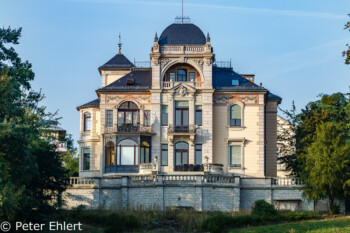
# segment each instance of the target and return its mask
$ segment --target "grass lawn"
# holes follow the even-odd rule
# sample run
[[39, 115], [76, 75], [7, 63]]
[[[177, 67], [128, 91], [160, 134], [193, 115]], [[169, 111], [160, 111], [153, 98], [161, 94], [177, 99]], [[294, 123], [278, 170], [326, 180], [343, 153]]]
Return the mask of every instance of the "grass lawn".
[[314, 233], [327, 233], [331, 232], [342, 233], [350, 233], [350, 216], [345, 217], [341, 217], [337, 218], [320, 220], [304, 221], [297, 222], [272, 225], [263, 226], [257, 227], [252, 227], [236, 229], [229, 231], [231, 233], [260, 233], [279, 233], [283, 232], [288, 233], [297, 233], [301, 232]]

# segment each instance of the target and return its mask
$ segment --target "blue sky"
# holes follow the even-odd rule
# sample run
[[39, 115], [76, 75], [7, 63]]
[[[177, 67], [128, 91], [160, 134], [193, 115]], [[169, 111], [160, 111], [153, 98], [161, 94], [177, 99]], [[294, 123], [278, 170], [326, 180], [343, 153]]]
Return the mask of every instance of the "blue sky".
[[[346, 66], [341, 55], [346, 43], [350, 43], [350, 32], [343, 30], [345, 22], [350, 19], [347, 15], [350, 11], [350, 0], [295, 0], [291, 1], [271, 0], [184, 0], [184, 15], [191, 17], [191, 22], [200, 27], [205, 33], [210, 32], [212, 43], [217, 60], [232, 60], [233, 69], [240, 73], [252, 73], [256, 75], [256, 81], [283, 98], [281, 108], [289, 108], [294, 99], [299, 110], [321, 93], [348, 92], [350, 84], [350, 66]], [[62, 126], [78, 140], [79, 135], [79, 114], [75, 107], [97, 98], [95, 90], [101, 86], [100, 78], [97, 68], [117, 53], [118, 33], [122, 33], [123, 53], [131, 60], [148, 60], [155, 32], [159, 34], [181, 14], [181, 0], [57, 0], [0, 0], [0, 26], [16, 28], [23, 27], [22, 39], [17, 49], [21, 57], [30, 61], [36, 74], [33, 89], [42, 89], [46, 96], [44, 103], [51, 112], [58, 110]]]

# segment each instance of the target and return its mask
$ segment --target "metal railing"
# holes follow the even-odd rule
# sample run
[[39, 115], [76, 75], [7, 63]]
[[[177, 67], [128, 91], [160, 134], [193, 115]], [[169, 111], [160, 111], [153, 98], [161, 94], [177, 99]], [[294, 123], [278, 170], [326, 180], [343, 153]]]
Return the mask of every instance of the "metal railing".
[[168, 132], [169, 133], [196, 133], [196, 127], [195, 129], [194, 125], [184, 126], [179, 126], [169, 125]]
[[138, 125], [121, 125], [119, 126], [109, 127], [105, 127], [104, 129], [104, 133], [152, 133], [151, 127], [146, 127]]

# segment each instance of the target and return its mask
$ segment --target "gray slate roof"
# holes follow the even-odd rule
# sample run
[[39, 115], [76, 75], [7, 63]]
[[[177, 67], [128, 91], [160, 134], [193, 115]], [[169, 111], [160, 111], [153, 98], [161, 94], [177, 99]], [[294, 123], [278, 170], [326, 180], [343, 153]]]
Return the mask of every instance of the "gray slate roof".
[[101, 69], [110, 69], [127, 68], [132, 68], [136, 66], [128, 60], [123, 54], [118, 54], [116, 55], [106, 63], [98, 68]]
[[[239, 91], [252, 90], [263, 91], [267, 91], [268, 90], [263, 87], [259, 86], [255, 83], [251, 82], [237, 73], [232, 70], [234, 69], [230, 68], [213, 68], [213, 88], [217, 90], [228, 90]], [[238, 80], [240, 85], [236, 86], [232, 86], [232, 80]]]
[[[139, 69], [135, 68], [132, 72], [126, 75], [112, 83], [104, 87], [97, 90], [97, 91], [102, 92], [118, 90], [119, 91], [140, 90], [148, 90], [151, 88], [152, 84], [152, 72], [151, 68], [144, 69]], [[134, 85], [132, 86], [127, 86], [126, 82], [130, 79], [134, 79]]]
[[193, 24], [185, 23], [184, 24], [178, 23], [174, 23], [167, 27], [162, 33], [158, 41], [159, 45], [202, 45], [206, 44], [206, 38], [204, 34], [200, 28]]
[[78, 110], [82, 108], [97, 107], [99, 107], [100, 103], [100, 100], [98, 99], [96, 99], [87, 103], [77, 107]]

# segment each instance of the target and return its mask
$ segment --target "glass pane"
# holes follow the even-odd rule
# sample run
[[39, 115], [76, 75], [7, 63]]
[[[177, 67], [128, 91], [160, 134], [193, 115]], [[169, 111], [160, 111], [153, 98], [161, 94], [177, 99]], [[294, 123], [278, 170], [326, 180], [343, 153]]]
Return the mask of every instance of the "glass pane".
[[122, 146], [121, 149], [121, 165], [134, 165], [134, 147]]
[[176, 156], [175, 163], [176, 167], [178, 165], [181, 165], [181, 153], [180, 152], [176, 152]]
[[202, 112], [200, 111], [201, 112], [196, 111], [196, 125], [202, 125]]
[[124, 112], [118, 112], [118, 123], [117, 121], [119, 127], [120, 126], [124, 123]]
[[200, 151], [196, 151], [195, 164], [199, 165], [202, 164], [202, 152]]
[[235, 146], [230, 146], [231, 150], [230, 155], [231, 153], [230, 160], [230, 165], [233, 166], [240, 167], [241, 165], [241, 146], [237, 145]]
[[188, 149], [188, 144], [184, 142], [178, 142], [180, 143], [176, 143], [175, 148], [178, 149]]
[[86, 154], [90, 154], [90, 148], [84, 148], [83, 153]]
[[171, 72], [170, 75], [170, 80], [175, 81], [176, 73], [175, 72]]
[[161, 158], [162, 156], [161, 160], [162, 158], [161, 165], [163, 166], [167, 166], [168, 164], [168, 145], [162, 145], [162, 153]]
[[183, 158], [183, 165], [188, 164], [188, 153], [187, 152], [183, 152], [182, 154]]
[[232, 106], [231, 107], [231, 119], [240, 119], [241, 117], [241, 107], [238, 105], [234, 105]]
[[146, 163], [150, 163], [151, 162], [150, 159], [150, 155], [149, 148], [145, 148], [145, 161]]
[[189, 106], [189, 102], [187, 101], [176, 101], [175, 103], [175, 107], [179, 107], [183, 108], [184, 107], [188, 107]]
[[106, 154], [106, 165], [109, 166], [111, 165], [111, 152], [110, 147], [107, 147]]
[[150, 125], [150, 112], [151, 111], [148, 110], [144, 111], [144, 123], [145, 127], [149, 127]]
[[145, 163], [145, 151], [144, 147], [141, 147], [140, 152], [140, 163]]
[[130, 124], [132, 123], [132, 112], [125, 112], [125, 123]]
[[111, 110], [107, 110], [107, 119], [106, 126], [108, 127], [112, 127], [113, 123], [113, 111]]
[[187, 81], [187, 71], [183, 69], [179, 69], [178, 72], [178, 77], [177, 77], [179, 82], [186, 81]]
[[161, 118], [162, 124], [163, 126], [167, 126], [168, 124], [168, 106], [166, 105], [162, 105], [162, 120]]
[[110, 147], [112, 148], [111, 153], [111, 165], [115, 165], [115, 147], [113, 146], [114, 147]]
[[195, 73], [194, 72], [190, 72], [189, 75], [190, 81], [194, 81], [195, 79]]
[[188, 112], [190, 111], [187, 110], [183, 110], [183, 123], [182, 121], [183, 125], [184, 126], [188, 126], [189, 124], [189, 116]]
[[175, 117], [175, 126], [181, 126], [181, 110], [176, 110]]
[[85, 121], [85, 130], [87, 131], [91, 130], [91, 118], [86, 118]]
[[85, 165], [84, 168], [85, 166], [84, 170], [90, 170], [90, 156], [89, 155], [85, 155], [84, 157], [85, 163], [84, 163]]
[[137, 126], [138, 120], [138, 112], [133, 112], [133, 122], [132, 122], [134, 126]]

